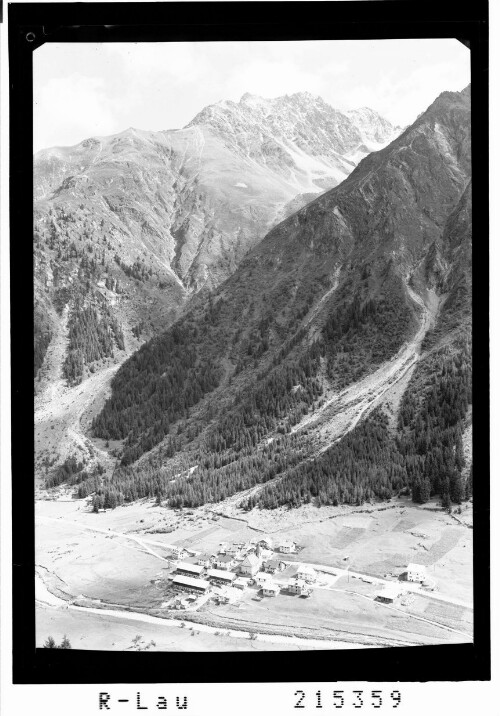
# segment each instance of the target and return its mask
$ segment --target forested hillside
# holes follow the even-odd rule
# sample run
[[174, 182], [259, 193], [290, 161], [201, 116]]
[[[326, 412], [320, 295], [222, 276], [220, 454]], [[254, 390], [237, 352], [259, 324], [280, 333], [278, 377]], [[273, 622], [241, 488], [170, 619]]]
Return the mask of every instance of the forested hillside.
[[[471, 402], [470, 323], [470, 101], [468, 92], [443, 94], [391, 145], [364, 158], [348, 179], [275, 227], [207, 301], [194, 301], [190, 311], [162, 335], [148, 343], [119, 369], [112, 383], [112, 395], [92, 425], [97, 438], [122, 441], [116, 452], [122, 464], [111, 476], [95, 476], [79, 485], [80, 496], [94, 492], [114, 503], [153, 495], [173, 506], [195, 506], [252, 490], [242, 501], [244, 508], [294, 506], [314, 499], [318, 504], [357, 503], [376, 498], [385, 499], [400, 489], [411, 489], [415, 500], [425, 502], [431, 493], [440, 495], [445, 503], [461, 500], [469, 488], [464, 480], [461, 441], [464, 420]], [[411, 362], [401, 366], [401, 376], [410, 370], [402, 399], [390, 408], [370, 392], [369, 382], [357, 398], [355, 386], [375, 371], [391, 364], [420, 330], [435, 296], [437, 320], [422, 342], [417, 340]], [[308, 426], [308, 418], [348, 390], [360, 407], [345, 433], [334, 433], [335, 414], [321, 434]], [[324, 448], [329, 429], [335, 438]], [[388, 371], [387, 386], [397, 379]]]

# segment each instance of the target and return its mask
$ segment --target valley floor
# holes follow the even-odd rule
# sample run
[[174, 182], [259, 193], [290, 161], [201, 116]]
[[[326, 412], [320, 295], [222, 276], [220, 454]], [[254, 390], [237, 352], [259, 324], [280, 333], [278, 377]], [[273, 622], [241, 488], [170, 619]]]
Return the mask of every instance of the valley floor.
[[[472, 554], [471, 505], [465, 506], [461, 515], [449, 515], [428, 505], [419, 507], [404, 499], [356, 508], [301, 508], [297, 511], [279, 510], [222, 515], [223, 505], [217, 506], [217, 513], [207, 507], [181, 513], [145, 501], [99, 514], [91, 513], [86, 501], [65, 499], [63, 491], [59, 500], [36, 503], [37, 645], [41, 646], [50, 633], [56, 640], [66, 633], [75, 649], [135, 649], [154, 641], [147, 649], [216, 651], [221, 650], [358, 648], [472, 642]], [[295, 572], [297, 562], [313, 564], [318, 573], [318, 582], [310, 599], [281, 593], [275, 598], [257, 599], [255, 590], [246, 590], [236, 604], [218, 605], [208, 603], [195, 612], [177, 612], [167, 608], [167, 578], [175, 566], [168, 545], [184, 546], [198, 552], [213, 552], [223, 542], [247, 540], [265, 534], [274, 539], [291, 538], [301, 546], [298, 554], [280, 556], [289, 565], [277, 581], [284, 581]], [[429, 575], [436, 583], [436, 590], [430, 593], [398, 578], [410, 561], [426, 564]], [[386, 583], [401, 584], [409, 594], [395, 605], [386, 605], [375, 601], [377, 590]], [[138, 646], [131, 643], [136, 634], [144, 638]], [[250, 639], [251, 632], [258, 632], [257, 638]]]

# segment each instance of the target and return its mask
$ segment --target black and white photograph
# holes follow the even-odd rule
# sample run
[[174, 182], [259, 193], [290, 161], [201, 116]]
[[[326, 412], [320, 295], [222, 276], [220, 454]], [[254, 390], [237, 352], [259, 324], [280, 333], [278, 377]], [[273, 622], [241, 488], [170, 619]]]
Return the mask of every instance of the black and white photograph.
[[37, 646], [101, 650], [218, 651], [382, 648], [472, 642], [472, 537], [471, 228], [470, 51], [456, 39], [366, 41], [186, 43], [46, 44], [34, 53], [34, 326]]
[[[228, 685], [244, 703], [240, 714], [289, 712], [261, 705], [251, 686], [287, 687], [286, 708], [380, 708], [412, 715], [403, 683], [489, 681], [490, 670], [489, 262], [487, 68], [484, 5], [459, 13], [424, 4], [421, 15], [405, 19], [401, 3], [194, 3], [144, 3], [142, 17], [137, 4], [63, 3], [53, 7], [28, 3], [9, 12], [10, 132], [10, 281], [12, 520], [12, 643], [14, 684], [93, 685], [93, 710], [164, 708], [217, 712], [193, 685]], [[373, 682], [373, 691], [344, 691], [341, 682]], [[456, 689], [457, 716], [470, 712], [471, 702]], [[178, 690], [141, 693], [139, 682]], [[317, 15], [301, 26], [306, 11]], [[122, 689], [138, 682], [132, 695]]]

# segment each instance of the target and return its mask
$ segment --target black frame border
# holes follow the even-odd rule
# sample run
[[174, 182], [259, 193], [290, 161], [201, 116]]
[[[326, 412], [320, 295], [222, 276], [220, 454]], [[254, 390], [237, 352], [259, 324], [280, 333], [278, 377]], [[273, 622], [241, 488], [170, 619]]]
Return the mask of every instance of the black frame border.
[[256, 661], [253, 652], [217, 652], [217, 672], [227, 682], [351, 681], [473, 681], [490, 679], [490, 576], [489, 341], [488, 256], [487, 246], [489, 225], [488, 182], [488, 0], [468, 2], [397, 0], [362, 1], [358, 2], [247, 2], [13, 3], [8, 5], [10, 85], [10, 188], [12, 467], [13, 563], [13, 680], [14, 684], [187, 683], [219, 681], [201, 676], [207, 673], [206, 653], [136, 653], [35, 649], [34, 551], [34, 504], [31, 473], [34, 438], [26, 429], [34, 405], [31, 372], [33, 343], [28, 329], [33, 323], [33, 291], [17, 278], [32, 240], [32, 198], [33, 174], [32, 131], [32, 51], [46, 42], [122, 42], [268, 40], [456, 38], [471, 48], [473, 207], [473, 404], [475, 417], [473, 439], [476, 480], [474, 498], [474, 644], [319, 652], [278, 652], [260, 652]]

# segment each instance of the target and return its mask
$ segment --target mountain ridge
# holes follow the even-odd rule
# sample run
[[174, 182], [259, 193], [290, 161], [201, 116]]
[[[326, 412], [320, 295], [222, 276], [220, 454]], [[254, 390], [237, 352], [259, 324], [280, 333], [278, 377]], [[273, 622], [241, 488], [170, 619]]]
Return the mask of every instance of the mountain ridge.
[[[422, 354], [425, 333], [443, 318], [444, 276], [459, 273], [460, 252], [441, 252], [443, 275], [429, 282], [431, 252], [454, 236], [466, 257], [467, 229], [454, 234], [458, 216], [470, 227], [470, 212], [464, 211], [470, 179], [470, 105], [466, 94], [443, 92], [411, 127], [384, 149], [365, 158], [342, 184], [326, 193], [277, 225], [243, 260], [235, 273], [218, 288], [207, 310], [198, 304], [170, 331], [139, 351], [116, 375], [113, 395], [93, 424], [97, 435], [124, 439], [123, 479], [131, 480], [130, 465], [139, 459], [138, 472], [153, 476], [179, 452], [208, 467], [163, 493], [176, 505], [215, 500], [275, 477], [276, 450], [285, 450], [284, 472], [303, 462], [305, 454], [326, 448], [327, 461], [343, 447], [342, 438], [352, 430], [361, 438], [389, 395], [389, 418], [376, 418], [380, 438], [392, 445], [387, 419], [398, 419], [402, 396], [413, 391], [414, 374], [418, 376], [426, 364], [442, 366], [445, 377], [456, 359], [460, 378], [446, 390], [468, 389], [468, 342], [462, 330], [454, 337], [447, 327], [432, 350], [437, 359]], [[165, 432], [153, 414], [162, 411], [162, 384], [152, 365], [158, 362], [167, 380], [176, 366], [169, 360], [165, 345], [182, 345], [185, 340], [194, 352], [190, 366], [210, 368], [209, 384], [193, 397], [187, 390], [194, 377], [180, 376], [173, 393], [181, 405]], [[402, 482], [389, 464], [380, 475], [380, 489], [366, 484], [354, 499], [385, 495]], [[405, 480], [415, 481], [414, 441], [402, 453], [393, 445], [385, 454], [404, 466]], [[451, 462], [446, 484], [435, 478], [432, 488], [444, 495], [462, 479]], [[445, 440], [459, 441], [460, 413], [443, 396], [441, 408], [453, 416], [453, 430]], [[293, 431], [311, 411], [324, 416], [308, 438], [308, 427]], [[436, 460], [451, 459], [442, 444], [436, 444]], [[255, 451], [258, 469], [248, 467], [251, 451]], [[413, 402], [405, 411], [415, 421]], [[400, 385], [400, 392], [391, 398], [392, 385]], [[438, 436], [448, 420], [434, 426]], [[429, 405], [436, 406], [437, 397], [429, 393]], [[446, 346], [457, 346], [450, 360]], [[151, 397], [141, 404], [141, 390]], [[466, 313], [471, 309], [466, 296], [463, 306]], [[319, 411], [323, 400], [329, 411]]]

